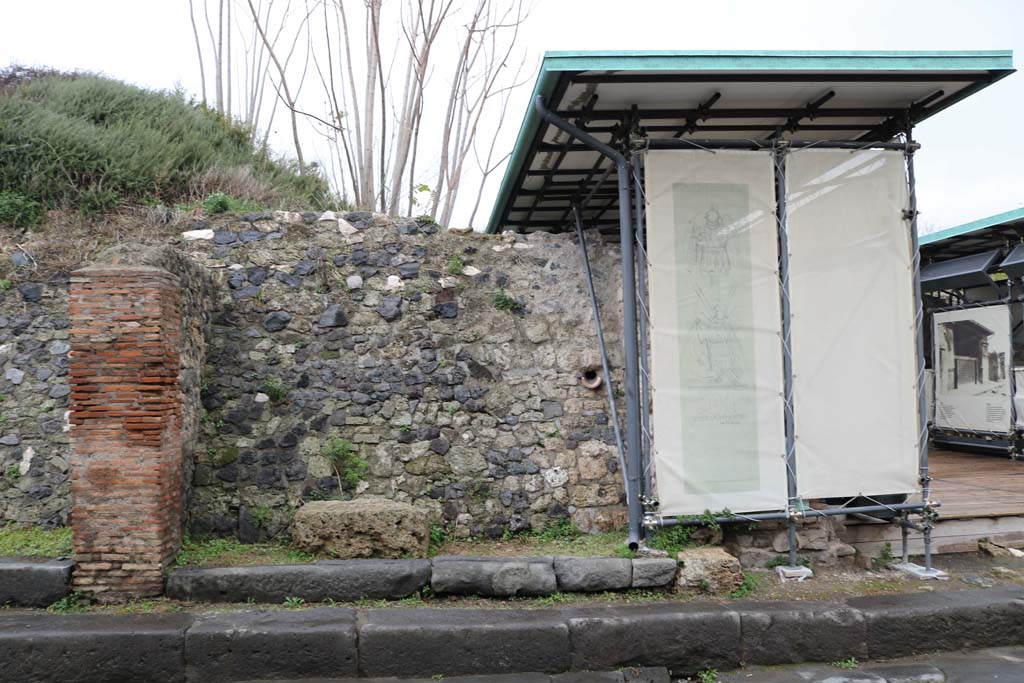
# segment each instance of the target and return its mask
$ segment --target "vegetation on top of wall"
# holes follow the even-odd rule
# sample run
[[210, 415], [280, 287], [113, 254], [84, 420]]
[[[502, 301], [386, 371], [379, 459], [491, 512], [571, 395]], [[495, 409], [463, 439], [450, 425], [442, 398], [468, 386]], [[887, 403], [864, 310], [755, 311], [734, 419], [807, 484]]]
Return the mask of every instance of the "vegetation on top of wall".
[[12, 67], [0, 72], [0, 188], [0, 223], [16, 226], [30, 225], [38, 219], [42, 208], [76, 210], [88, 215], [105, 213], [124, 203], [173, 205], [177, 203], [202, 202], [211, 196], [230, 197], [242, 205], [298, 209], [327, 206], [332, 202], [326, 181], [313, 166], [301, 169], [293, 162], [273, 157], [265, 147], [253, 144], [252, 130], [186, 98], [181, 92], [155, 92], [96, 75]]
[[72, 551], [71, 529], [67, 527], [49, 530], [38, 527], [28, 527], [6, 526], [0, 528], [0, 556], [21, 556], [58, 557], [70, 555]]

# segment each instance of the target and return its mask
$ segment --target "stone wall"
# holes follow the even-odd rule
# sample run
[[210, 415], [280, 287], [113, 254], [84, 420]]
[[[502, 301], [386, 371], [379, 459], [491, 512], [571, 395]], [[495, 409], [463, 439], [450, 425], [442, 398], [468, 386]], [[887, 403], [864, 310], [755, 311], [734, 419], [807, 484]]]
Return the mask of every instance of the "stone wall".
[[7, 522], [53, 527], [66, 525], [70, 508], [69, 439], [67, 418], [69, 329], [67, 302], [67, 278], [61, 276], [43, 281], [32, 281], [31, 260], [20, 250], [9, 257], [23, 269], [25, 280], [15, 283], [5, 279], [0, 285], [0, 524]]
[[[499, 237], [441, 231], [430, 222], [392, 221], [369, 214], [332, 215], [264, 213], [214, 225], [195, 225], [189, 256], [218, 273], [225, 286], [210, 329], [203, 399], [205, 411], [194, 482], [190, 529], [195, 535], [236, 535], [249, 542], [285, 533], [296, 508], [308, 500], [379, 495], [427, 507], [461, 535], [490, 535], [535, 528], [569, 517], [587, 531], [624, 524], [623, 494], [604, 390], [581, 387], [580, 374], [601, 367], [578, 249], [568, 236]], [[592, 255], [614, 367], [619, 367], [621, 309], [617, 249], [595, 244]], [[325, 453], [340, 449], [367, 463], [362, 477], [336, 471]]]
[[[571, 236], [487, 236], [442, 230], [428, 221], [392, 220], [374, 214], [267, 213], [212, 218], [187, 225], [173, 250], [122, 246], [104, 255], [103, 264], [123, 262], [157, 268], [177, 278], [182, 319], [178, 383], [186, 526], [195, 535], [235, 535], [249, 542], [287, 534], [294, 511], [306, 501], [376, 494], [422, 506], [461, 535], [501, 535], [571, 518], [586, 531], [624, 525], [623, 493], [604, 387], [589, 390], [580, 384], [581, 374], [601, 370], [578, 249]], [[0, 293], [0, 359], [4, 364], [1, 449], [6, 473], [0, 484], [0, 522], [66, 524], [69, 511], [67, 406], [68, 324], [66, 279], [40, 284], [23, 270], [20, 283]], [[621, 309], [617, 247], [594, 242], [591, 252], [614, 376], [619, 377]], [[331, 449], [349, 464], [336, 468], [328, 456]]]

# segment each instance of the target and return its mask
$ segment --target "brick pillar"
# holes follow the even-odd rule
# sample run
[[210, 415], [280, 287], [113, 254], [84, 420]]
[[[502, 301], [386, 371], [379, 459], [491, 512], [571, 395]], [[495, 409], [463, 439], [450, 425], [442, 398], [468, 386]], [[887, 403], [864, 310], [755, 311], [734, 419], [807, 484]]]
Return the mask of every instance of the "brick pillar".
[[171, 273], [156, 267], [104, 265], [84, 268], [73, 273], [69, 295], [71, 323], [72, 522], [76, 568], [73, 585], [106, 601], [156, 595], [163, 591], [163, 571], [180, 546], [181, 535], [183, 470], [181, 432], [182, 399], [179, 383], [181, 316], [179, 281]]

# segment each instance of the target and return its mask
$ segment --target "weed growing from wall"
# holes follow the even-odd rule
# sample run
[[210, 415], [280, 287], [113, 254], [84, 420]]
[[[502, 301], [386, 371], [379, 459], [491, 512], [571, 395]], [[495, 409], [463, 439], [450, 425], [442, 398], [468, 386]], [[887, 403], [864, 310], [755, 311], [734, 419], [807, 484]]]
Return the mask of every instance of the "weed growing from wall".
[[336, 473], [340, 487], [344, 489], [354, 489], [365, 476], [369, 470], [368, 463], [358, 453], [355, 447], [348, 441], [336, 436], [326, 441], [320, 454], [327, 459]]

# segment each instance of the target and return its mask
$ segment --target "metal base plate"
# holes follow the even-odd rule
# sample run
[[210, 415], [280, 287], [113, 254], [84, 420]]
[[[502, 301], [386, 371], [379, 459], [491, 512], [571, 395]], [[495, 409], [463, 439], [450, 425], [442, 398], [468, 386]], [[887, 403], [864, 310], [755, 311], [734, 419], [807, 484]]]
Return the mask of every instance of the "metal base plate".
[[949, 575], [945, 572], [936, 568], [928, 569], [918, 564], [907, 562], [909, 563], [896, 563], [888, 565], [890, 568], [905, 572], [921, 580], [949, 580]]
[[812, 578], [814, 574], [810, 568], [803, 566], [777, 566], [776, 573], [783, 583], [790, 581], [802, 581], [808, 578]]

